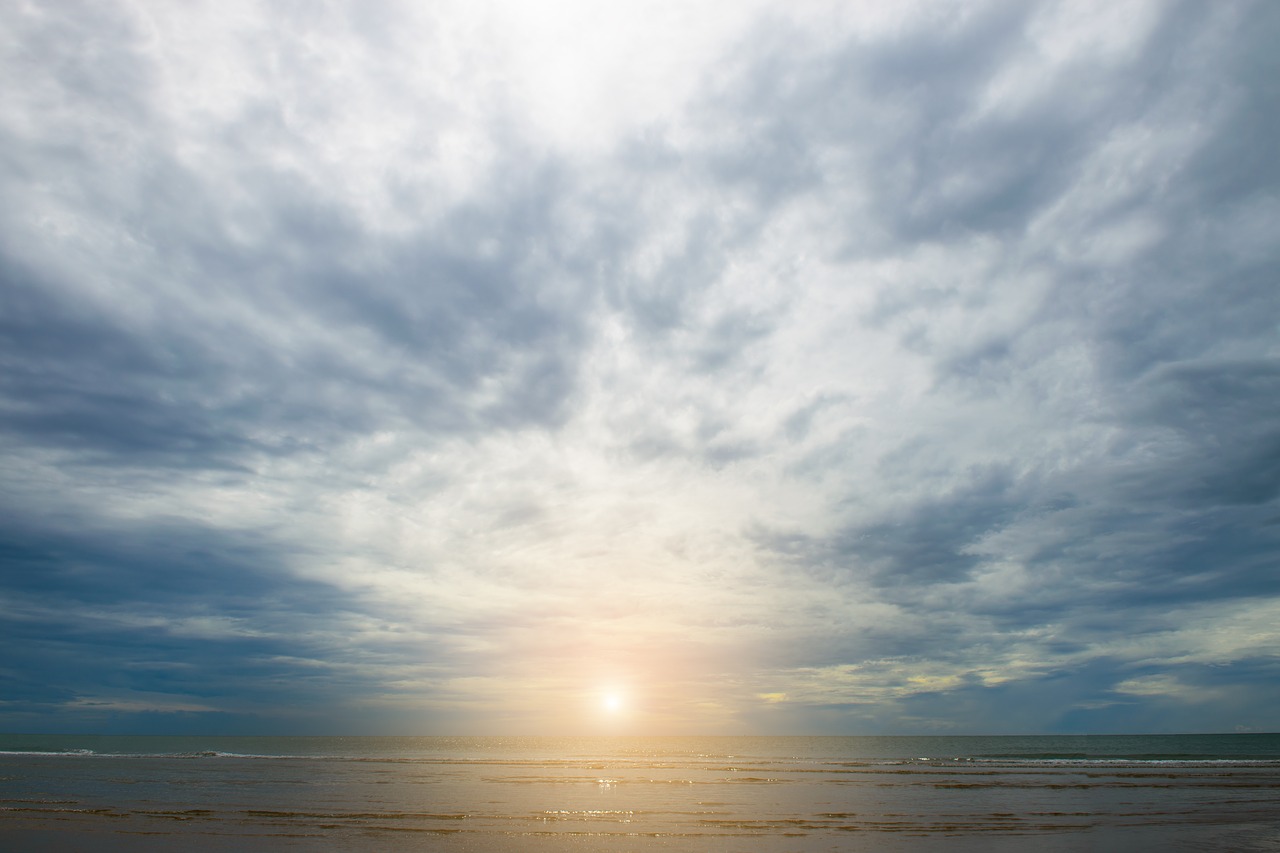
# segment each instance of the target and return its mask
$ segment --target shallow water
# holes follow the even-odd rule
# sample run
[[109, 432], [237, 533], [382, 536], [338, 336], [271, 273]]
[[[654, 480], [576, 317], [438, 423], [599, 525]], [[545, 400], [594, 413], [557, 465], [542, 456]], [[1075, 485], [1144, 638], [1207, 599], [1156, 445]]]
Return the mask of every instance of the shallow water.
[[893, 738], [154, 738], [0, 735], [0, 848], [59, 850], [614, 850], [769, 851], [888, 850], [1280, 850], [1280, 737], [1267, 735], [1101, 737]]

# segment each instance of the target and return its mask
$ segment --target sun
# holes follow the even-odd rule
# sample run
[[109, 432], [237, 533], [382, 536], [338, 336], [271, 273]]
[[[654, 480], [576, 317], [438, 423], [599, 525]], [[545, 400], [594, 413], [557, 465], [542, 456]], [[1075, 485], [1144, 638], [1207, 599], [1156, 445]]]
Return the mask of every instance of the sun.
[[624, 703], [623, 698], [620, 693], [613, 691], [605, 693], [602, 697], [601, 704], [605, 711], [612, 713], [616, 713], [622, 710]]

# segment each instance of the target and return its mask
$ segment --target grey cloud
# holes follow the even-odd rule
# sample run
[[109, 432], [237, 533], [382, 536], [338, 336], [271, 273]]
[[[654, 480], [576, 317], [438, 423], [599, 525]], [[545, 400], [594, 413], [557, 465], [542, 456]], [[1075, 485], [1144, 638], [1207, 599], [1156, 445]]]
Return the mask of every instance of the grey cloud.
[[1019, 230], [1034, 211], [1053, 200], [1070, 179], [1090, 131], [1058, 104], [1040, 103], [1013, 117], [977, 117], [975, 97], [1019, 44], [1030, 8], [1016, 5], [987, 4], [965, 20], [938, 27], [909, 29], [897, 38], [871, 43], [853, 41], [811, 54], [772, 34], [759, 37], [776, 52], [750, 66], [739, 89], [711, 104], [711, 115], [743, 128], [732, 147], [707, 151], [709, 171], [732, 185], [751, 185], [762, 205], [775, 205], [808, 189], [826, 186], [840, 194], [858, 188], [841, 184], [865, 179], [872, 194], [869, 215], [848, 210], [848, 246], [874, 246], [886, 229], [893, 242], [948, 238], [969, 232]]
[[68, 299], [57, 298], [57, 286], [8, 259], [0, 258], [3, 287], [0, 296], [4, 317], [0, 322], [0, 339], [4, 344], [5, 377], [0, 382], [8, 401], [0, 423], [25, 442], [87, 451], [98, 462], [120, 455], [178, 467], [235, 465], [234, 458], [254, 443], [228, 423], [218, 423], [205, 406], [202, 391], [218, 376], [218, 365], [200, 361], [181, 339], [158, 342], [141, 338]]
[[[792, 32], [762, 34], [754, 44], [754, 62], [740, 72], [737, 89], [729, 85], [704, 107], [713, 121], [741, 128], [728, 148], [716, 147], [724, 137], [712, 132], [705, 152], [708, 173], [720, 175], [727, 185], [752, 185], [761, 208], [776, 207], [802, 191], [824, 187], [840, 196], [865, 186], [872, 193], [868, 207], [844, 210], [848, 255], [885, 252], [904, 242], [965, 239], [976, 233], [1015, 237], [1080, 179], [1082, 164], [1119, 130], [1146, 126], [1177, 131], [1178, 111], [1213, 107], [1207, 93], [1214, 84], [1230, 89], [1237, 102], [1225, 124], [1187, 169], [1190, 180], [1224, 186], [1225, 173], [1256, 176], [1230, 185], [1246, 192], [1259, 186], [1258, 171], [1240, 164], [1256, 162], [1269, 130], [1268, 89], [1251, 83], [1266, 76], [1259, 66], [1274, 61], [1267, 49], [1270, 13], [1248, 3], [1230, 11], [1187, 4], [1162, 8], [1159, 24], [1131, 58], [1082, 58], [1054, 72], [1059, 78], [1025, 103], [986, 111], [980, 100], [986, 86], [1027, 48], [1025, 35], [1034, 15], [1050, 7], [1014, 4], [987, 4], [942, 25], [936, 21], [878, 42], [850, 40], [833, 48], [795, 49], [808, 38]], [[1203, 68], [1207, 39], [1240, 39], [1240, 59], [1228, 67]], [[1155, 184], [1138, 189], [1140, 199], [1150, 201], [1169, 188]], [[1225, 152], [1238, 145], [1256, 146], [1238, 159]]]
[[1152, 371], [1138, 386], [1130, 407], [1133, 427], [1168, 430], [1179, 437], [1181, 446], [1165, 463], [1166, 470], [1153, 473], [1149, 494], [1134, 497], [1167, 500], [1184, 507], [1209, 507], [1268, 503], [1280, 495], [1280, 391], [1280, 365], [1269, 359], [1243, 362], [1197, 362], [1169, 365]]
[[975, 472], [969, 481], [948, 494], [921, 501], [881, 521], [851, 526], [826, 539], [762, 531], [759, 540], [767, 549], [787, 556], [800, 568], [834, 584], [871, 584], [892, 598], [891, 589], [909, 590], [936, 583], [954, 583], [965, 579], [984, 557], [969, 550], [984, 534], [1008, 522], [1020, 505], [1011, 496], [1015, 486], [1005, 471]]
[[1280, 168], [1270, 154], [1272, 141], [1280, 137], [1280, 89], [1275, 82], [1280, 74], [1280, 61], [1272, 48], [1274, 35], [1280, 28], [1280, 10], [1266, 2], [1243, 2], [1232, 7], [1239, 25], [1230, 32], [1230, 48], [1225, 54], [1224, 83], [1216, 90], [1228, 109], [1220, 132], [1200, 151], [1191, 167], [1197, 197], [1207, 203], [1231, 203], [1241, 197], [1261, 192], [1273, 195], [1280, 184]]
[[[269, 246], [247, 257], [235, 246], [188, 245], [186, 232], [198, 230], [192, 222], [178, 223], [176, 233], [153, 236], [174, 256], [160, 269], [139, 264], [133, 273], [155, 282], [151, 308], [170, 313], [176, 297], [230, 289], [258, 308], [256, 329], [232, 318], [187, 314], [159, 328], [124, 328], [130, 305], [109, 316], [77, 303], [77, 283], [29, 274], [18, 260], [6, 263], [4, 338], [8, 349], [9, 430], [32, 442], [95, 450], [99, 460], [113, 455], [178, 465], [232, 465], [253, 451], [282, 452], [319, 447], [390, 422], [427, 433], [556, 420], [574, 385], [573, 358], [583, 339], [582, 318], [570, 313], [572, 282], [562, 302], [548, 301], [540, 276], [555, 274], [528, 258], [548, 236], [534, 197], [526, 216], [501, 211], [520, 208], [520, 198], [497, 200], [438, 234], [416, 235], [400, 245], [374, 247], [368, 236], [314, 202], [303, 218], [281, 206]], [[478, 408], [469, 398], [481, 381], [492, 378], [500, 381], [498, 399]], [[480, 261], [473, 248], [486, 239], [504, 247], [504, 254]], [[194, 271], [196, 279], [177, 287], [164, 279], [175, 265]], [[306, 246], [304, 262], [293, 259], [292, 245]], [[318, 322], [328, 328], [324, 338], [308, 337]], [[279, 334], [288, 344], [261, 338], [258, 330]], [[363, 250], [373, 260], [346, 261]]]
[[[12, 723], [34, 713], [55, 719], [93, 716], [94, 696], [108, 708], [116, 696], [168, 696], [232, 713], [248, 714], [247, 724], [282, 714], [306, 717], [305, 706], [332, 709], [319, 726], [332, 725], [350, 691], [371, 690], [391, 649], [335, 633], [345, 618], [362, 619], [360, 604], [328, 585], [301, 579], [287, 563], [305, 557], [300, 549], [259, 533], [158, 519], [106, 529], [96, 525], [54, 526], [10, 511], [8, 517], [22, 522], [4, 526], [4, 571], [0, 579], [6, 606], [0, 620], [11, 662], [2, 674], [7, 702], [0, 717]], [[309, 670], [292, 662], [323, 659], [328, 666]], [[432, 651], [418, 648], [419, 660]]]
[[[875, 701], [832, 703], [809, 706], [795, 711], [808, 730], [843, 734], [854, 720], [859, 731], [877, 734], [921, 734], [959, 732], [970, 734], [1003, 734], [1041, 730], [1049, 720], [1051, 729], [1067, 733], [1092, 734], [1154, 732], [1265, 730], [1269, 725], [1266, 709], [1275, 702], [1275, 659], [1242, 660], [1229, 667], [1186, 666], [1145, 670], [1125, 666], [1124, 662], [1101, 659], [1076, 667], [1062, 667], [1046, 675], [994, 685], [969, 682], [945, 691], [925, 691], [886, 702]], [[1125, 681], [1157, 672], [1180, 690], [1178, 694], [1138, 696], [1116, 691]], [[765, 730], [790, 731], [767, 714], [757, 710], [752, 719]]]
[[[1094, 483], [1091, 501], [1114, 489], [1158, 512], [1176, 507], [1217, 514], [1224, 505], [1273, 500], [1276, 486], [1271, 364], [1197, 360], [1229, 340], [1264, 342], [1274, 334], [1273, 272], [1215, 252], [1203, 243], [1203, 221], [1226, 215], [1250, 196], [1275, 193], [1266, 178], [1191, 214], [1191, 205], [1205, 200], [1152, 186], [1129, 204], [1144, 204], [1171, 229], [1167, 238], [1129, 264], [1104, 270], [1062, 268], [1060, 282], [1031, 323], [1004, 335], [998, 331], [960, 351], [928, 341], [930, 312], [966, 301], [975, 323], [983, 323], [984, 301], [999, 294], [967, 293], [938, 284], [881, 292], [867, 321], [880, 328], [909, 313], [919, 321], [902, 332], [904, 345], [933, 359], [941, 393], [955, 393], [975, 384], [1004, 390], [1030, 387], [1029, 368], [1076, 342], [1094, 347], [1099, 383], [1092, 392], [1116, 407], [1118, 427], [1154, 442], [1144, 457], [1121, 457], [1079, 474]], [[1080, 94], [1059, 89], [1009, 119], [976, 116], [972, 96], [1009, 58], [1026, 22], [1021, 11], [996, 8], [956, 29], [923, 32], [916, 50], [909, 41], [860, 52], [857, 46], [804, 62], [776, 114], [810, 122], [804, 136], [849, 149], [881, 143], [868, 174], [898, 176], [878, 186], [873, 216], [899, 240], [948, 238], [970, 230], [1015, 233], [1075, 181], [1079, 164], [1120, 122], [1166, 124], [1168, 104], [1205, 81], [1195, 77], [1199, 33], [1206, 28], [1206, 9], [1188, 6], [1165, 9], [1162, 22], [1122, 74], [1114, 68], [1078, 69]], [[850, 530], [820, 546], [807, 545], [809, 565], [860, 564], [880, 582], [898, 575], [919, 583], [963, 578], [985, 558], [965, 551], [982, 533], [1018, 523], [1016, 510], [1039, 489], [1070, 495], [1079, 483], [1052, 477], [1042, 487], [1006, 500], [961, 494], [920, 501], [917, 516]], [[785, 113], [796, 104], [838, 103], [846, 90], [857, 101], [866, 89], [901, 94], [892, 107], [915, 122], [911, 136], [888, 128], [873, 138], [821, 122], [819, 109]], [[1270, 89], [1249, 84], [1269, 28], [1246, 7], [1224, 30], [1245, 38], [1244, 59], [1220, 71], [1256, 107]], [[1191, 572], [1198, 555], [1235, 553], [1227, 543], [1250, 525], [1247, 515], [1228, 520], [1220, 514], [1205, 517], [1202, 542], [1163, 570], [1172, 575]], [[1266, 138], [1253, 119], [1235, 110], [1228, 124], [1215, 128], [1201, 152], [1210, 152], [1238, 135]], [[1186, 163], [1185, 178], [1203, 183], [1225, 160], [1207, 153]], [[1107, 570], [1075, 555], [1086, 577], [1140, 571], [1122, 556]], [[966, 175], [979, 195], [948, 197], [934, 191]], [[797, 542], [783, 537], [772, 546], [792, 555]], [[1224, 583], [1234, 569], [1221, 565], [1213, 574]], [[1161, 428], [1179, 437], [1172, 445], [1160, 441]], [[1117, 527], [1146, 523], [1132, 515]], [[1259, 545], [1250, 534], [1242, 555]], [[1155, 576], [1161, 571], [1134, 554]]]
[[[557, 199], [566, 193], [564, 173], [522, 153], [520, 139], [508, 138], [513, 164], [492, 179], [490, 195], [463, 204], [435, 225], [390, 238], [375, 233], [298, 171], [266, 166], [254, 156], [261, 151], [305, 152], [318, 143], [286, 125], [278, 107], [261, 100], [209, 129], [201, 160], [179, 159], [172, 149], [174, 130], [152, 96], [160, 82], [141, 49], [136, 22], [108, 7], [89, 25], [49, 11], [22, 21], [34, 43], [48, 42], [49, 53], [27, 52], [23, 61], [39, 69], [65, 53], [62, 71], [29, 100], [27, 120], [53, 144], [33, 147], [5, 122], [12, 155], [1, 180], [37, 201], [73, 206], [105, 240], [55, 260], [42, 246], [9, 241], [3, 259], [8, 430], [19, 441], [77, 451], [85, 459], [191, 467], [252, 467], [254, 454], [318, 450], [388, 424], [429, 434], [558, 422], [575, 385], [577, 352], [584, 340], [582, 282], [558, 268]], [[100, 303], [100, 280], [122, 285], [114, 303]], [[63, 174], [49, 187], [33, 189], [27, 174]], [[482, 382], [497, 390], [476, 401]]]
[[710, 373], [738, 360], [754, 345], [766, 338], [773, 329], [773, 324], [764, 318], [745, 312], [738, 311], [727, 313], [717, 320], [703, 335], [695, 359], [696, 370], [701, 373]]

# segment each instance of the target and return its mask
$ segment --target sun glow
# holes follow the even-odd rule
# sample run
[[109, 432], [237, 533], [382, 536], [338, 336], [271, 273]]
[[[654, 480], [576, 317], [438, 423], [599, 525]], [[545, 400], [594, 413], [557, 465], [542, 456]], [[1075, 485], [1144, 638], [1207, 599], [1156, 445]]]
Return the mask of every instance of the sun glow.
[[623, 698], [619, 692], [607, 692], [602, 696], [601, 703], [604, 710], [610, 713], [617, 713], [622, 710], [624, 703]]

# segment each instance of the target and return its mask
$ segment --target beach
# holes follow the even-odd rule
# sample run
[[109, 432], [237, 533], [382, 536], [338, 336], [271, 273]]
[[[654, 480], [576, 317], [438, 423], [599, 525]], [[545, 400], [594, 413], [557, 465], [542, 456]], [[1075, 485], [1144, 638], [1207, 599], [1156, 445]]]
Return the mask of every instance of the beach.
[[607, 850], [806, 851], [863, 850], [1280, 850], [1280, 739], [1273, 735], [1223, 736], [980, 738], [194, 738], [3, 736], [0, 744], [0, 846], [15, 850]]

